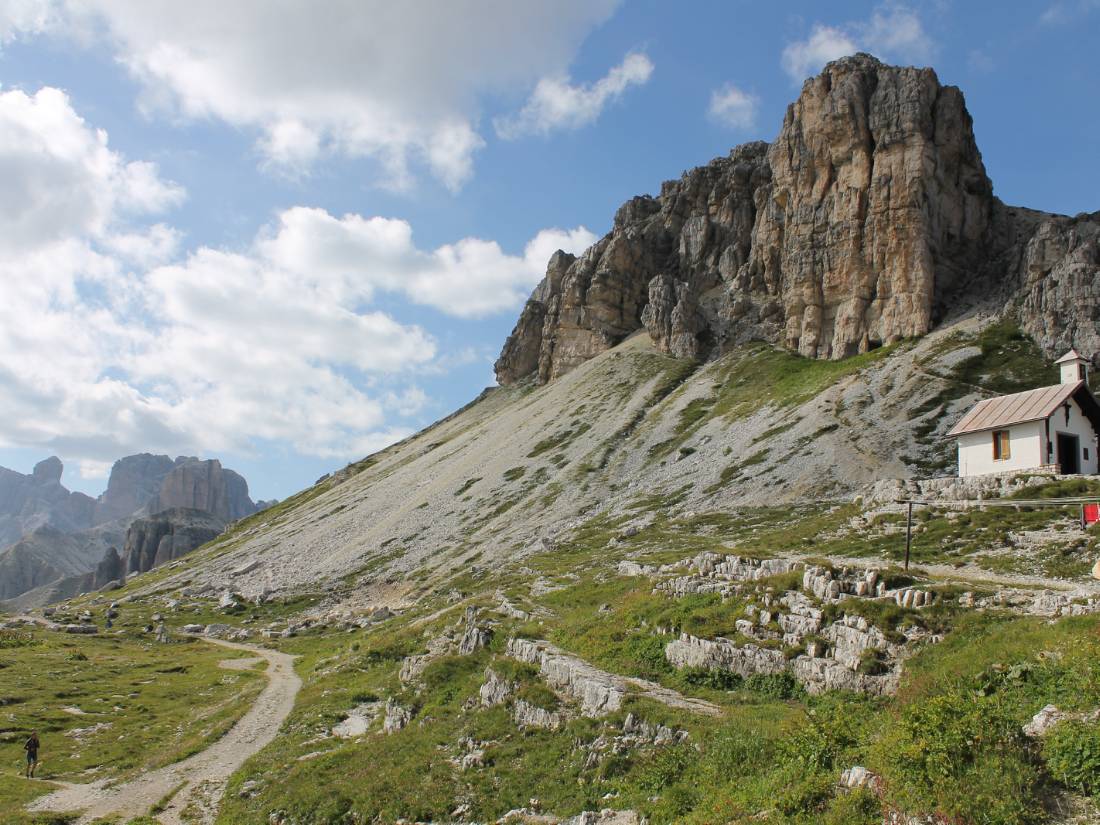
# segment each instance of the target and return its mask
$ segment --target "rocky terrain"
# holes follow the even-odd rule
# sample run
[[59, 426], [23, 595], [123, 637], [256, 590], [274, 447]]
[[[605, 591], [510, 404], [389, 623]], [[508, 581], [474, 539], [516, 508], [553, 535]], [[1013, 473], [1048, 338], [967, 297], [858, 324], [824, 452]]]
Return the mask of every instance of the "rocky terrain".
[[1100, 271], [1100, 213], [1072, 218], [1007, 206], [996, 198], [982, 162], [961, 91], [940, 84], [932, 69], [891, 67], [863, 54], [835, 61], [804, 85], [772, 144], [751, 143], [663, 185], [658, 197], [638, 196], [620, 207], [610, 232], [578, 258], [562, 253], [554, 256], [497, 360], [497, 380], [508, 385], [533, 374], [541, 383], [555, 379], [642, 329], [661, 351], [689, 359], [721, 354], [748, 340], [764, 340], [810, 358], [843, 358], [931, 331], [961, 304], [1013, 309], [1022, 328], [1036, 338], [1046, 355], [1055, 357], [1073, 346], [1094, 360], [1100, 355], [1100, 318], [1093, 284]]
[[[163, 560], [172, 560], [216, 536], [227, 524], [255, 512], [260, 507], [249, 498], [247, 483], [238, 473], [223, 468], [218, 460], [140, 454], [120, 459], [113, 466], [105, 492], [96, 499], [68, 491], [61, 483], [63, 464], [55, 457], [40, 462], [28, 476], [0, 467], [0, 535], [9, 540], [0, 540], [0, 600], [22, 599], [11, 606], [20, 608], [76, 595], [121, 579], [121, 575], [104, 578], [114, 572], [113, 558], [133, 557], [126, 570], [142, 571]], [[179, 538], [169, 540], [158, 559], [158, 542], [176, 532]], [[156, 525], [144, 524], [143, 517], [156, 516]], [[132, 525], [138, 524], [138, 533], [130, 537]], [[128, 543], [139, 545], [130, 551]]]

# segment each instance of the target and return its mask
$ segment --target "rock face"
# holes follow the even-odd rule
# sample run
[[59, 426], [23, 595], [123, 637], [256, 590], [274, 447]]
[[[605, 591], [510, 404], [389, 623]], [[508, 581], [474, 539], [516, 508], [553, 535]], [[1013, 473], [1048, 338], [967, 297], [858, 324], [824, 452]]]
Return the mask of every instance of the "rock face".
[[[41, 461], [28, 476], [0, 467], [0, 549], [0, 600], [21, 599], [13, 608], [25, 609], [94, 590], [123, 576], [102, 580], [109, 570], [96, 570], [97, 561], [110, 568], [114, 563], [111, 553], [121, 559], [124, 573], [140, 572], [189, 552], [219, 534], [227, 523], [255, 512], [260, 508], [249, 499], [247, 482], [239, 474], [223, 468], [218, 460], [145, 454], [124, 457], [113, 465], [106, 491], [97, 499], [67, 490], [61, 483], [63, 464], [56, 456]], [[137, 525], [136, 533], [128, 535], [130, 525]]]
[[107, 490], [98, 499], [95, 510], [95, 524], [102, 524], [132, 515], [147, 505], [159, 491], [164, 480], [174, 466], [172, 459], [165, 455], [154, 455], [146, 453], [124, 457], [115, 462], [110, 473]]
[[11, 599], [25, 592], [89, 568], [94, 562], [91, 558], [87, 558], [80, 543], [76, 538], [53, 527], [44, 526], [25, 536], [0, 555], [0, 599]]
[[217, 537], [224, 530], [225, 522], [212, 514], [195, 509], [173, 508], [149, 517], [135, 520], [128, 529], [121, 560], [122, 570], [127, 574], [141, 573], [185, 555], [205, 543]]
[[125, 572], [121, 558], [116, 548], [110, 547], [93, 572], [88, 575], [89, 579], [86, 583], [85, 591], [93, 591], [104, 587], [114, 582], [125, 582]]
[[1068, 218], [1006, 207], [993, 196], [960, 90], [940, 84], [932, 69], [890, 67], [865, 54], [830, 62], [819, 76], [806, 82], [773, 144], [751, 143], [663, 185], [659, 197], [636, 197], [619, 208], [611, 231], [578, 258], [559, 252], [551, 258], [545, 277], [527, 303], [495, 366], [501, 385], [530, 376], [547, 383], [643, 328], [659, 348], [678, 357], [702, 358], [748, 339], [762, 339], [812, 358], [842, 358], [931, 330], [953, 306], [982, 300], [1018, 312], [1022, 326], [1051, 354], [1073, 347], [1095, 359], [1100, 352], [1100, 301], [1094, 284], [1100, 271], [1100, 213]]
[[81, 493], [70, 492], [61, 483], [63, 468], [61, 461], [55, 456], [36, 464], [31, 474], [25, 475], [0, 466], [0, 547], [14, 543], [38, 528], [46, 526], [69, 532], [89, 528], [92, 524], [95, 500]]
[[150, 505], [150, 510], [154, 513], [174, 508], [182, 508], [204, 511], [226, 522], [235, 521], [256, 511], [256, 505], [249, 499], [247, 482], [237, 473], [224, 469], [217, 459], [203, 460], [182, 457], [177, 459], [173, 468], [165, 477], [155, 498]]

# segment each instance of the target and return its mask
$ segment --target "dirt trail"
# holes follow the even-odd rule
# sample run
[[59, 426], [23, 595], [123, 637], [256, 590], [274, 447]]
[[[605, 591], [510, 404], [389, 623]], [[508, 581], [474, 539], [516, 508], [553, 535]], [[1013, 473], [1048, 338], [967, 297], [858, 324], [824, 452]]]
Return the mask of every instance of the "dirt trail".
[[[301, 681], [293, 669], [293, 657], [284, 653], [244, 644], [208, 639], [212, 643], [237, 650], [250, 652], [269, 663], [266, 673], [269, 682], [248, 711], [223, 737], [206, 749], [180, 762], [164, 767], [122, 784], [109, 787], [105, 781], [91, 784], [59, 783], [60, 789], [33, 802], [29, 807], [34, 811], [83, 812], [77, 825], [84, 825], [98, 818], [114, 815], [125, 819], [147, 814], [152, 807], [178, 788], [170, 802], [156, 818], [165, 825], [183, 825], [182, 812], [189, 807], [187, 822], [212, 823], [228, 779], [244, 762], [274, 739], [282, 723], [292, 710]], [[258, 659], [229, 660], [221, 665], [229, 669], [239, 669]]]

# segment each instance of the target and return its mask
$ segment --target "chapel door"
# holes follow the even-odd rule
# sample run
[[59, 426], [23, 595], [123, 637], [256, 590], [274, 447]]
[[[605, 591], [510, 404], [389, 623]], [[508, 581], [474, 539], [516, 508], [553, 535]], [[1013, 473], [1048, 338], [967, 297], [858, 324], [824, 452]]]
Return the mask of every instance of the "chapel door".
[[1077, 436], [1059, 432], [1057, 436], [1057, 456], [1061, 474], [1078, 474], [1080, 470], [1080, 449], [1079, 440]]

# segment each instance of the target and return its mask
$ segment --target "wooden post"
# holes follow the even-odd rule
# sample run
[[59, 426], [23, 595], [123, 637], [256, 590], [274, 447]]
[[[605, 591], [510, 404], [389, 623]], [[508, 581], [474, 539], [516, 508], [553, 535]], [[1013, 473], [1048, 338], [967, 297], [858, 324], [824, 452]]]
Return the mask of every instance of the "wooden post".
[[907, 517], [906, 540], [904, 567], [905, 570], [909, 570], [911, 542], [913, 504], [910, 500], [907, 504]]

